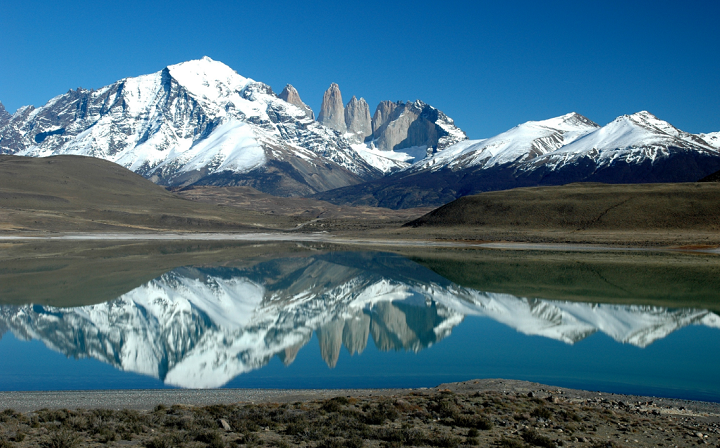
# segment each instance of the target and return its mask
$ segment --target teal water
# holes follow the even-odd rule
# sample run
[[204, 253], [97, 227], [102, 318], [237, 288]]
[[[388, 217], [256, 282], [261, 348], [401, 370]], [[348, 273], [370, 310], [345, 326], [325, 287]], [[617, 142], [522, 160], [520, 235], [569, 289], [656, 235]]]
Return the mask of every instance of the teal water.
[[441, 383], [479, 378], [523, 379], [558, 386], [613, 392], [720, 401], [720, 319], [716, 313], [705, 309], [562, 301], [472, 289], [454, 283], [424, 267], [398, 255], [368, 252], [341, 252], [302, 258], [279, 258], [246, 268], [211, 266], [177, 268], [110, 301], [85, 307], [59, 308], [41, 305], [5, 305], [0, 308], [0, 390], [53, 390], [176, 388], [335, 388], [432, 387]]

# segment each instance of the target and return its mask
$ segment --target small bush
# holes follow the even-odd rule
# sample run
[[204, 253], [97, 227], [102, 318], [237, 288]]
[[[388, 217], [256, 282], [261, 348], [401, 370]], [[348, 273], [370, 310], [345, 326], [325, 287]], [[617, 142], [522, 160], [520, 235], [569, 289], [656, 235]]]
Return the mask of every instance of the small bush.
[[108, 443], [117, 440], [117, 433], [113, 429], [107, 427], [101, 428], [98, 433], [98, 441], [102, 443]]
[[277, 448], [290, 448], [290, 447], [289, 443], [284, 440], [276, 440], [278, 441], [274, 441], [273, 445]]
[[387, 402], [382, 402], [377, 406], [371, 409], [364, 417], [365, 423], [377, 425], [382, 424], [387, 420], [394, 421], [399, 417], [399, 413], [395, 407], [391, 404]]
[[160, 436], [162, 437], [157, 437], [149, 440], [145, 442], [144, 446], [147, 448], [174, 448], [174, 441], [171, 437], [165, 436]]
[[455, 448], [461, 443], [461, 439], [459, 437], [442, 435], [426, 440], [427, 445], [443, 448]]
[[79, 441], [77, 436], [73, 433], [64, 429], [52, 432], [48, 441], [44, 443], [44, 448], [72, 448], [76, 446]]
[[456, 415], [454, 420], [456, 425], [461, 427], [468, 428], [473, 428], [483, 430], [488, 430], [492, 429], [493, 425], [491, 421], [483, 416], [477, 415], [466, 415], [462, 414], [460, 415]]
[[339, 412], [343, 409], [340, 403], [336, 401], [332, 400], [327, 401], [322, 404], [321, 409], [327, 412]]
[[536, 446], [544, 448], [556, 448], [557, 444], [551, 439], [538, 433], [537, 431], [530, 429], [525, 430], [521, 436], [526, 442], [533, 446]]
[[505, 438], [503, 436], [503, 438], [499, 440], [496, 444], [496, 446], [506, 448], [526, 448], [526, 445], [518, 440]]
[[574, 412], [570, 410], [568, 411], [564, 410], [560, 412], [560, 414], [566, 422], [567, 421], [571, 421], [580, 422], [582, 421], [580, 417]]
[[209, 448], [220, 448], [225, 447], [222, 438], [217, 431], [206, 430], [198, 432], [193, 435], [193, 440], [204, 443], [206, 443]]
[[535, 417], [547, 419], [550, 419], [553, 415], [552, 411], [548, 409], [543, 406], [538, 407], [532, 411], [531, 415]]
[[336, 438], [326, 438], [322, 440], [322, 441], [318, 443], [317, 448], [344, 448], [345, 445], [343, 440]]

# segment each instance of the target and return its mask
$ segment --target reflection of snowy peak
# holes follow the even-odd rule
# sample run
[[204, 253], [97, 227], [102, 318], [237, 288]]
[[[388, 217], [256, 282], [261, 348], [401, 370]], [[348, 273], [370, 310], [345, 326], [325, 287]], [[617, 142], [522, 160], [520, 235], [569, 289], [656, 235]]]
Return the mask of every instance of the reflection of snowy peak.
[[288, 365], [316, 332], [324, 361], [333, 368], [344, 345], [351, 354], [364, 351], [370, 336], [380, 350], [421, 350], [443, 339], [467, 315], [488, 317], [525, 333], [574, 343], [599, 330], [620, 342], [643, 347], [681, 327], [694, 324], [720, 328], [720, 317], [708, 311], [685, 309], [672, 310], [646, 306], [599, 305], [518, 298], [512, 295], [482, 292], [458, 286], [404, 258], [386, 254], [345, 254], [274, 260], [248, 269], [212, 268], [178, 268], [107, 303], [67, 309], [36, 305], [0, 307], [0, 329], [7, 328], [23, 339], [40, 339], [49, 347], [73, 357], [93, 357], [122, 369], [159, 377], [169, 384], [185, 387], [218, 387], [240, 374], [260, 368], [276, 355]]
[[690, 325], [703, 325], [711, 327], [718, 327], [720, 318], [710, 311], [695, 309], [672, 309], [650, 306], [633, 306], [552, 301], [537, 299], [526, 299], [504, 294], [482, 293], [470, 290], [457, 291], [456, 297], [443, 297], [436, 300], [463, 314], [488, 317], [516, 329], [525, 334], [542, 336], [573, 344], [598, 331], [604, 333], [618, 342], [631, 344], [640, 347], [645, 347], [678, 329]]
[[379, 174], [352, 150], [347, 141], [338, 134], [314, 121], [304, 109], [281, 99], [266, 85], [241, 76], [224, 64], [205, 58], [170, 66], [157, 73], [122, 80], [97, 90], [78, 89], [56, 97], [40, 108], [25, 107], [0, 124], [0, 153], [39, 156], [62, 154], [86, 155], [111, 160], [164, 185], [181, 185], [200, 181], [215, 184], [250, 184], [269, 192], [286, 195], [315, 192], [359, 182]]

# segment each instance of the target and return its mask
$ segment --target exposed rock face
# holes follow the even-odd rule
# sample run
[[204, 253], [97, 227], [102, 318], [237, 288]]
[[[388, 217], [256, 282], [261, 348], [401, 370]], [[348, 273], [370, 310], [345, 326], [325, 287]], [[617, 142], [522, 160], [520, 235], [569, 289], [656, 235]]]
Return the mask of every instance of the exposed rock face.
[[302, 101], [298, 92], [291, 84], [287, 84], [283, 90], [279, 95], [279, 98], [289, 103], [297, 106], [303, 110], [306, 114], [308, 118], [315, 119], [314, 113], [311, 108]]
[[1, 127], [8, 123], [11, 117], [11, 115], [7, 112], [2, 103], [1, 101], [0, 104], [0, 127]]
[[343, 104], [341, 93], [339, 87], [336, 83], [332, 83], [328, 89], [324, 94], [320, 112], [318, 117], [318, 121], [325, 126], [345, 134], [346, 128]]
[[464, 132], [455, 126], [453, 120], [437, 109], [419, 100], [413, 102], [401, 102], [393, 103], [386, 101], [380, 103], [377, 108], [372, 121], [373, 133], [373, 138], [378, 149], [385, 151], [391, 151], [414, 147], [426, 147], [429, 154], [442, 150], [449, 146], [467, 138]]
[[353, 135], [353, 139], [359, 142], [363, 142], [368, 136], [372, 135], [372, 128], [369, 107], [366, 101], [361, 97], [359, 101], [354, 95], [344, 109], [344, 115], [347, 132]]
[[372, 124], [373, 138], [376, 139], [381, 135], [382, 131], [389, 121], [390, 117], [401, 102], [383, 101], [378, 104], [378, 105], [372, 119]]

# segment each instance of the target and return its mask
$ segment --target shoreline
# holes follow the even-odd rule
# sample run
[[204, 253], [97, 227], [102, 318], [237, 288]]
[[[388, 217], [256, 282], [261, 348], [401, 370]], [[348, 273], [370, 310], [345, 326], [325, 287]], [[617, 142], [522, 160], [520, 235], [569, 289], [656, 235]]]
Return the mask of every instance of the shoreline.
[[498, 379], [476, 379], [460, 382], [444, 383], [432, 388], [342, 389], [160, 389], [37, 391], [0, 391], [0, 410], [11, 409], [21, 412], [32, 412], [42, 408], [55, 409], [130, 409], [148, 411], [160, 405], [206, 406], [216, 404], [245, 403], [249, 404], [270, 403], [286, 403], [329, 399], [335, 397], [379, 397], [413, 393], [428, 393], [446, 391], [457, 393], [496, 392], [506, 394], [520, 394], [543, 399], [554, 396], [562, 396], [564, 400], [578, 402], [589, 401], [618, 401], [644, 404], [641, 408], [645, 410], [658, 410], [661, 414], [684, 415], [701, 415], [715, 417], [720, 421], [720, 402], [711, 402], [673, 398], [614, 393], [567, 388], [520, 380]]
[[[186, 396], [185, 402], [170, 401], [159, 403], [151, 398], [160, 391], [96, 391], [95, 395], [102, 400], [102, 406], [74, 409], [70, 406], [35, 409], [31, 412], [8, 409], [0, 412], [0, 442], [6, 447], [64, 446], [226, 447], [333, 448], [399, 448], [403, 446], [422, 446], [442, 448], [468, 448], [478, 446], [525, 448], [532, 446], [592, 448], [607, 447], [679, 447], [695, 445], [720, 446], [720, 404], [603, 393], [560, 388], [522, 381], [487, 379], [444, 384], [428, 389], [323, 390], [299, 392], [257, 389], [252, 396], [249, 390], [193, 391], [161, 391], [170, 397]], [[123, 395], [125, 399], [137, 393], [146, 393], [140, 408], [112, 410], [113, 398]], [[217, 393], [236, 394], [231, 402], [217, 400]], [[0, 395], [0, 408], [5, 407], [6, 392]], [[35, 397], [46, 395], [44, 404], [48, 404], [47, 393], [33, 393]], [[65, 396], [77, 395], [82, 392], [64, 392]], [[213, 394], [216, 400], [202, 401]], [[253, 401], [234, 401], [239, 397]]]
[[367, 246], [408, 247], [464, 248], [529, 251], [592, 252], [608, 252], [612, 251], [631, 252], [680, 252], [706, 254], [720, 254], [720, 247], [713, 245], [683, 246], [629, 246], [605, 244], [557, 242], [484, 241], [470, 241], [461, 239], [443, 240], [434, 238], [422, 239], [418, 238], [408, 239], [368, 239], [334, 235], [326, 232], [308, 233], [267, 232], [249, 233], [180, 233], [176, 232], [158, 233], [75, 233], [44, 235], [0, 235], [0, 242], [27, 241], [206, 241], [249, 242], [312, 242]]

